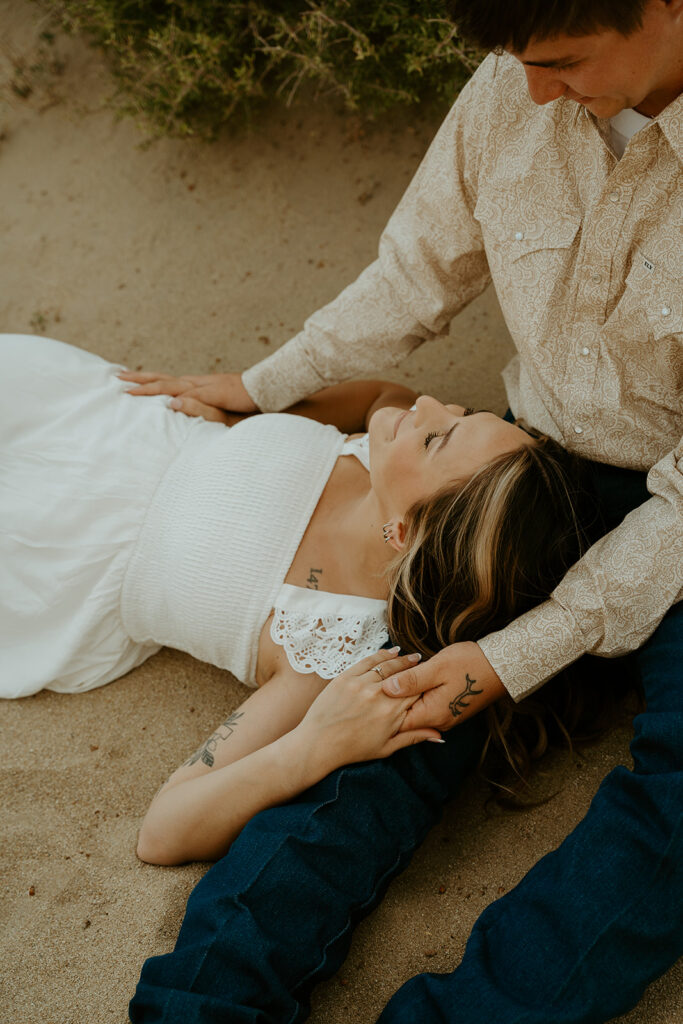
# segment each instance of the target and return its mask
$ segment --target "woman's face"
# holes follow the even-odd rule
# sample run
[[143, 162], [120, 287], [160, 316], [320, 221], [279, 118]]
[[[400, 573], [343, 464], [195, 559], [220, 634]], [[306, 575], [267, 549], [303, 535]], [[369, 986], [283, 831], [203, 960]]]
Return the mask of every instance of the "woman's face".
[[532, 439], [520, 428], [487, 411], [476, 412], [466, 416], [466, 408], [456, 405], [445, 405], [427, 395], [417, 399], [414, 412], [385, 406], [374, 414], [369, 425], [371, 483], [386, 516], [402, 518], [414, 502], [427, 498], [452, 482], [469, 478], [477, 470], [499, 455], [533, 443]]

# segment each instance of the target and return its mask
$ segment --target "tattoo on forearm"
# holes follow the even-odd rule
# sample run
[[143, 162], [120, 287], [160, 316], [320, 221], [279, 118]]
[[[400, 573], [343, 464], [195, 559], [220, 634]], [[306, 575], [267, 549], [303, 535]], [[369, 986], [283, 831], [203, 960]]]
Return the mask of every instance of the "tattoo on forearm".
[[467, 698], [476, 695], [483, 693], [483, 689], [475, 689], [476, 680], [469, 677], [469, 674], [466, 674], [466, 688], [449, 703], [449, 708], [454, 718], [462, 715], [464, 709], [468, 707]]
[[209, 767], [213, 767], [214, 763], [214, 755], [219, 742], [227, 740], [231, 736], [235, 729], [237, 720], [243, 717], [244, 712], [233, 712], [228, 718], [202, 745], [184, 764], [183, 767], [190, 766], [200, 760]]
[[307, 579], [307, 588], [312, 589], [319, 590], [318, 582], [319, 583], [318, 577], [322, 574], [323, 570], [321, 569], [311, 568], [310, 571], [309, 576]]

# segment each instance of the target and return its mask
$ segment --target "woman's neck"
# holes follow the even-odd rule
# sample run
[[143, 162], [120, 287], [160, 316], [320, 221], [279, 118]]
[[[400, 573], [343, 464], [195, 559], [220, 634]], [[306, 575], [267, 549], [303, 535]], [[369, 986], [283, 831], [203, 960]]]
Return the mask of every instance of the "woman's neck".
[[371, 486], [368, 472], [355, 457], [342, 456], [338, 460], [305, 532], [286, 578], [287, 583], [329, 592], [344, 593], [383, 599], [387, 597], [386, 569], [395, 554], [383, 541], [382, 529], [383, 519], [380, 505]]
[[382, 528], [384, 518], [376, 494], [370, 486], [368, 476], [368, 485], [364, 494], [351, 496], [339, 506], [335, 537], [335, 547], [343, 556], [349, 571], [357, 581], [358, 593], [375, 596], [375, 590], [381, 590], [381, 597], [387, 597], [386, 569], [395, 556], [395, 551], [384, 542]]

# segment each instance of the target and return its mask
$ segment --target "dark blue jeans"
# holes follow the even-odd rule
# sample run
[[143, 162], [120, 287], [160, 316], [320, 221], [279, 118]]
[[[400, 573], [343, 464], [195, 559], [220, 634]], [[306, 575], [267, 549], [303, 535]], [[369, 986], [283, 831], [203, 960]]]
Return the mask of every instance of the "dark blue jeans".
[[[584, 820], [556, 851], [544, 857], [515, 889], [491, 905], [478, 919], [459, 968], [450, 975], [418, 975], [399, 990], [381, 1016], [381, 1024], [482, 1024], [597, 1024], [631, 1008], [646, 986], [683, 953], [683, 605], [674, 608], [637, 656], [648, 708], [635, 719], [634, 770], [618, 767], [605, 778]], [[305, 1019], [311, 987], [334, 973], [345, 959], [354, 923], [380, 901], [390, 879], [401, 871], [478, 755], [483, 728], [475, 718], [449, 732], [445, 746], [421, 744], [387, 759], [341, 769], [288, 805], [263, 812], [249, 823], [226, 856], [207, 873], [192, 894], [174, 952], [147, 960], [130, 1009], [131, 1021], [164, 1024], [277, 1024]], [[598, 482], [608, 527], [647, 497], [643, 475], [601, 466]]]

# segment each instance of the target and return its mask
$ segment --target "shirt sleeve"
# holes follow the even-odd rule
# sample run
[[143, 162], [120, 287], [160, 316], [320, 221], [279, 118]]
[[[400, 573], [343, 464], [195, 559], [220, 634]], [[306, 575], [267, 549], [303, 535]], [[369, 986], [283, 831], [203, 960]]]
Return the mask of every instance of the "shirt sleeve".
[[638, 648], [649, 638], [671, 606], [683, 598], [683, 439], [677, 448], [652, 468], [646, 481], [651, 497], [627, 516], [620, 525], [591, 547], [565, 576], [548, 600], [514, 621], [509, 626], [482, 639], [478, 644], [513, 699], [521, 700], [584, 653], [615, 658]]
[[353, 376], [367, 375], [397, 364], [422, 342], [445, 332], [452, 318], [488, 285], [490, 278], [481, 232], [473, 213], [476, 197], [478, 168], [486, 135], [486, 112], [498, 59], [491, 55], [468, 82], [439, 131], [380, 238], [378, 259], [333, 301], [308, 318], [301, 332], [268, 358], [245, 371], [242, 378], [247, 391], [262, 411], [279, 411], [315, 391]]

